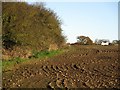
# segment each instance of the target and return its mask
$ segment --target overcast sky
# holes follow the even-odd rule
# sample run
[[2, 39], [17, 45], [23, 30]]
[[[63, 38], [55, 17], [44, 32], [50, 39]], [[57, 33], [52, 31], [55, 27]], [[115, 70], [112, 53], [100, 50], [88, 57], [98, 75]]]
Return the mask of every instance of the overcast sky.
[[63, 34], [68, 37], [67, 38], [68, 40], [66, 41], [72, 43], [76, 42], [76, 37], [82, 35], [90, 37], [93, 41], [96, 39], [109, 39], [111, 41], [117, 39], [118, 39], [118, 2], [46, 2], [46, 6], [45, 7], [49, 8], [55, 12], [60, 17], [63, 22], [62, 26]]

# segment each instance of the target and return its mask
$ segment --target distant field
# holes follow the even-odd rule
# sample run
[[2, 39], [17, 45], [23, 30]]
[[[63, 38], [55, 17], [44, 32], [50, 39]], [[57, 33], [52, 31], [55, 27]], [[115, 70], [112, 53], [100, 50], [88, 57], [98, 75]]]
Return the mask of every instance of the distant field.
[[12, 70], [3, 72], [3, 87], [19, 88], [120, 88], [119, 79], [120, 81], [120, 74], [118, 73], [120, 70], [120, 68], [118, 62], [118, 54], [120, 51], [118, 50], [118, 46], [112, 46], [88, 45], [76, 45], [72, 46], [71, 46], [65, 51], [60, 54], [55, 54], [57, 55], [47, 58], [43, 58], [43, 60], [39, 60], [39, 58], [36, 59], [38, 60], [31, 60], [31, 61], [19, 64]]

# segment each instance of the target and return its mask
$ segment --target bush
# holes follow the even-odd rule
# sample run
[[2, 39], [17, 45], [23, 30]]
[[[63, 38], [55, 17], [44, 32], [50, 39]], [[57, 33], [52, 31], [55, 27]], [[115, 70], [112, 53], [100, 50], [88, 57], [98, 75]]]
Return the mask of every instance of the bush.
[[65, 39], [61, 32], [61, 21], [59, 18], [52, 10], [45, 8], [43, 4], [37, 4], [39, 5], [33, 4], [35, 5], [30, 5], [24, 2], [3, 2], [3, 9], [2, 7], [3, 15], [2, 17], [3, 21], [3, 33], [2, 31], [3, 37], [3, 47], [7, 49], [13, 49], [13, 46], [28, 46], [33, 49], [36, 50], [41, 50], [45, 49], [45, 50], [49, 48], [50, 44], [57, 44], [59, 48], [65, 41]]

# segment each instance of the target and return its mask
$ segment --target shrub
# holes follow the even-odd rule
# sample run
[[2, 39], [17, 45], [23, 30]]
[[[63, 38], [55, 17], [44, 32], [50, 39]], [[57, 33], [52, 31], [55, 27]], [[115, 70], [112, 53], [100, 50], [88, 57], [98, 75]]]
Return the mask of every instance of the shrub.
[[2, 8], [3, 13], [2, 17], [3, 21], [3, 33], [2, 31], [3, 37], [3, 47], [7, 49], [13, 49], [13, 46], [28, 46], [33, 49], [35, 50], [39, 50], [48, 49], [50, 45], [55, 43], [59, 48], [65, 41], [65, 39], [61, 32], [61, 21], [54, 11], [53, 11], [49, 9], [45, 8], [43, 4], [38, 4], [30, 5], [24, 2], [3, 2], [3, 8]]

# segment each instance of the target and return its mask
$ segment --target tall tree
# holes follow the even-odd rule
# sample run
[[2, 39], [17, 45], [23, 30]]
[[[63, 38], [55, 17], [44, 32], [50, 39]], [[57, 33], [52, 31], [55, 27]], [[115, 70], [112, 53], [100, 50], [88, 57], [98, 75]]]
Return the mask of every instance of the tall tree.
[[93, 42], [89, 37], [83, 36], [79, 36], [77, 37], [77, 41], [79, 44], [86, 45], [92, 45], [93, 43]]

